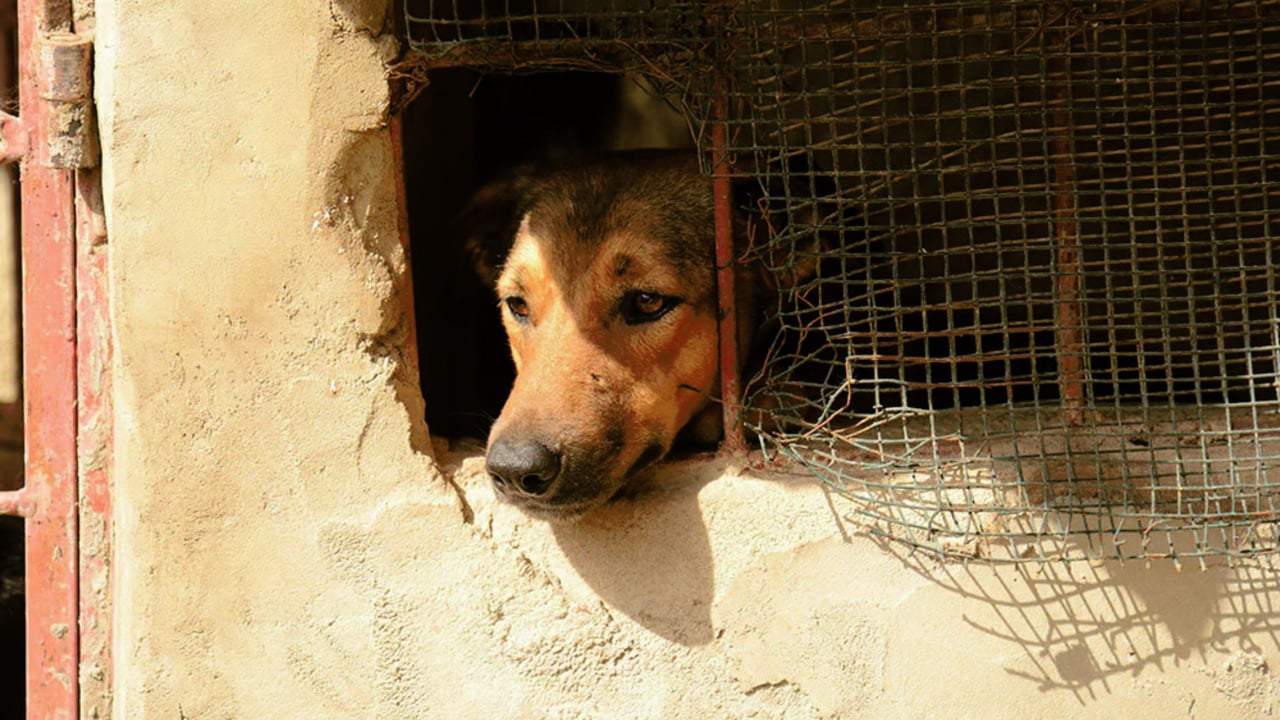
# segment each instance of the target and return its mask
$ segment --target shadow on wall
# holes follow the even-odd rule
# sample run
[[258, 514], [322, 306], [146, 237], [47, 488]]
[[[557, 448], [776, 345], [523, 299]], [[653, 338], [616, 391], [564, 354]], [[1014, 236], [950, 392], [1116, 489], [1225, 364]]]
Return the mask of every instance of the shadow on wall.
[[[721, 474], [715, 464], [667, 462], [650, 482], [657, 484], [669, 475], [680, 484], [665, 490], [660, 512], [636, 512], [630, 497], [619, 498], [575, 523], [553, 525], [553, 532], [559, 547], [581, 578], [605, 601], [643, 627], [669, 641], [688, 646], [704, 645], [714, 638], [711, 609], [714, 598], [714, 574], [709, 535], [698, 502], [698, 491]], [[632, 491], [642, 495], [648, 492], [643, 484]]]
[[1179, 569], [1169, 560], [1158, 560], [1149, 566], [1135, 562], [1029, 564], [1008, 568], [944, 566], [940, 571], [904, 557], [904, 563], [947, 590], [981, 602], [991, 611], [965, 615], [963, 620], [974, 629], [1019, 646], [1025, 652], [1022, 661], [1005, 665], [1005, 672], [1034, 683], [1041, 692], [1069, 690], [1083, 706], [1113, 692], [1116, 681], [1132, 679], [1145, 671], [1160, 672], [1192, 662], [1202, 663], [1211, 655], [1242, 653], [1263, 662], [1260, 656], [1280, 651], [1280, 607], [1274, 606], [1276, 595], [1274, 570], [1251, 560], [1234, 567], [1217, 566], [1203, 570]]

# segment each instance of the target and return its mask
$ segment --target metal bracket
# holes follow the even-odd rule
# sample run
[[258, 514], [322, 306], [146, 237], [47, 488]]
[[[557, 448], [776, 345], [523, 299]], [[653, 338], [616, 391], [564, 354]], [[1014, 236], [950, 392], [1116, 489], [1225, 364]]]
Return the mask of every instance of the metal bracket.
[[40, 69], [37, 81], [40, 97], [48, 102], [49, 111], [46, 129], [46, 141], [37, 160], [51, 167], [63, 169], [81, 169], [97, 166], [99, 150], [92, 98], [91, 71], [93, 40], [87, 36], [60, 32], [43, 34], [39, 40]]
[[0, 515], [10, 515], [22, 517], [29, 517], [35, 513], [35, 504], [30, 492], [25, 488], [17, 490], [4, 492], [0, 492]]
[[47, 33], [39, 38], [40, 65], [37, 80], [40, 97], [48, 103], [48, 111], [43, 143], [38, 144], [37, 152], [32, 152], [30, 138], [32, 131], [22, 118], [0, 111], [0, 164], [22, 161], [32, 154], [36, 162], [59, 169], [82, 169], [94, 167], [98, 164], [99, 149], [92, 97], [91, 72], [92, 38], [70, 33]]
[[28, 148], [28, 140], [27, 129], [19, 117], [0, 111], [0, 165], [19, 161], [26, 155]]

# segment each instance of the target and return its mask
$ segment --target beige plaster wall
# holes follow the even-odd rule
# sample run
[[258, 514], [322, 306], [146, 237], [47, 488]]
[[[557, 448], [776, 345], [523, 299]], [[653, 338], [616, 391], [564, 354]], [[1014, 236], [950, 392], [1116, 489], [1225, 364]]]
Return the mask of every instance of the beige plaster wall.
[[474, 449], [429, 448], [401, 311], [406, 258], [399, 245], [383, 65], [394, 49], [382, 36], [384, 6], [376, 0], [316, 3], [105, 0], [99, 1], [97, 67], [117, 357], [114, 718], [809, 718], [1266, 717], [1276, 711], [1280, 595], [1273, 570], [1257, 566], [1179, 572], [1167, 565], [1077, 564], [1069, 568], [969, 569], [910, 558], [877, 543], [809, 481], [705, 462], [672, 465], [636, 493], [577, 525], [549, 527], [494, 503]]

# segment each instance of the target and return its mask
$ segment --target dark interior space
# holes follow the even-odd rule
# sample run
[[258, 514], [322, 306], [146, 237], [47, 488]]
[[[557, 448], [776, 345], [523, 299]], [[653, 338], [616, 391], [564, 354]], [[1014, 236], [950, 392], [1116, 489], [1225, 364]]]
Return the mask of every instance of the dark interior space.
[[16, 720], [25, 716], [25, 683], [24, 664], [25, 650], [23, 562], [24, 523], [20, 517], [0, 517], [0, 699], [0, 718]]
[[557, 72], [517, 75], [482, 74], [466, 69], [433, 70], [428, 88], [403, 112], [403, 152], [418, 330], [421, 380], [428, 426], [439, 437], [485, 437], [509, 390], [515, 374], [499, 321], [496, 299], [473, 272], [452, 222], [478, 188], [509, 167], [525, 163], [554, 161], [611, 148], [623, 79], [618, 75], [582, 72]]

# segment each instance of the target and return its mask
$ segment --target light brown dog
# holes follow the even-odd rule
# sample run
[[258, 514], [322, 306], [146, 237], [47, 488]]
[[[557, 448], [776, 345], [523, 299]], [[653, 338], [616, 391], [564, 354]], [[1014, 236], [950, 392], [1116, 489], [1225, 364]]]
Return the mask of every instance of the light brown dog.
[[[489, 436], [486, 465], [498, 494], [534, 515], [553, 519], [572, 517], [608, 500], [640, 469], [664, 457], [679, 437], [713, 443], [720, 434], [719, 388], [713, 204], [710, 179], [700, 173], [693, 153], [646, 151], [620, 154], [543, 173], [527, 169], [483, 189], [460, 219], [468, 229], [468, 248], [482, 277], [495, 288], [518, 377]], [[754, 281], [741, 283], [740, 305], [753, 306]]]

